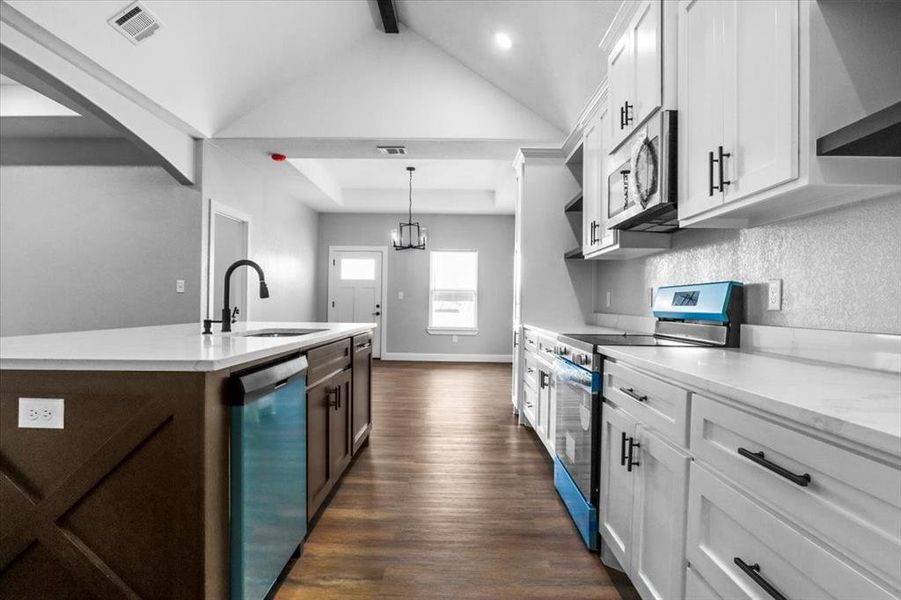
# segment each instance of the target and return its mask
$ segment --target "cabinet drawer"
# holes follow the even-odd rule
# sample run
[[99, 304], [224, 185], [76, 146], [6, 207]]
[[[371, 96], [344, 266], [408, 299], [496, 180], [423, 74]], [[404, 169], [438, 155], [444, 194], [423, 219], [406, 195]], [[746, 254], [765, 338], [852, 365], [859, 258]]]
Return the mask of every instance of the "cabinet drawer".
[[732, 599], [755, 599], [777, 597], [765, 590], [765, 586], [770, 585], [787, 599], [849, 599], [888, 600], [894, 596], [853, 567], [807, 537], [695, 462], [691, 466], [690, 474], [687, 549], [689, 562], [720, 597]]
[[538, 342], [539, 338], [538, 334], [534, 330], [525, 329], [523, 334], [524, 340], [524, 347], [526, 351], [538, 352], [539, 348]]
[[351, 365], [351, 337], [315, 348], [306, 352], [309, 365], [308, 376], [308, 388], [346, 368]]
[[638, 419], [681, 446], [688, 447], [688, 414], [689, 392], [683, 389], [659, 379], [636, 371], [621, 363], [605, 361], [604, 366], [605, 375], [604, 396], [609, 400], [622, 407]]
[[534, 429], [536, 425], [536, 411], [537, 413], [539, 403], [537, 387], [534, 387], [527, 383], [524, 385], [523, 402], [522, 411], [530, 424]]
[[535, 389], [538, 389], [539, 385], [539, 369], [540, 369], [536, 353], [526, 351], [528, 352], [524, 352], [524, 360], [523, 379], [525, 383]]
[[557, 343], [556, 339], [543, 338], [539, 338], [538, 342], [539, 348], [539, 354], [544, 360], [550, 364], [552, 364], [555, 359]]
[[896, 587], [901, 586], [901, 469], [892, 467], [779, 425], [732, 407], [695, 394], [692, 400], [691, 449], [696, 458], [714, 466], [767, 505], [834, 546]]
[[352, 346], [355, 353], [369, 350], [372, 346], [372, 332], [368, 332], [354, 336], [352, 337]]

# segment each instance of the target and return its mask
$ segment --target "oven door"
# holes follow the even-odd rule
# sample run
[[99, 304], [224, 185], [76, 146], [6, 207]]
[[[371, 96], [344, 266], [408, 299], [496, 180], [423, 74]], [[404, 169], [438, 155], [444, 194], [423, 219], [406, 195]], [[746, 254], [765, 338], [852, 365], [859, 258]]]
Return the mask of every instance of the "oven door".
[[593, 449], [594, 429], [597, 423], [599, 375], [564, 358], [558, 356], [555, 361], [554, 370], [556, 397], [556, 423], [555, 446], [557, 457], [581, 492], [587, 502], [592, 501], [593, 463], [596, 454]]

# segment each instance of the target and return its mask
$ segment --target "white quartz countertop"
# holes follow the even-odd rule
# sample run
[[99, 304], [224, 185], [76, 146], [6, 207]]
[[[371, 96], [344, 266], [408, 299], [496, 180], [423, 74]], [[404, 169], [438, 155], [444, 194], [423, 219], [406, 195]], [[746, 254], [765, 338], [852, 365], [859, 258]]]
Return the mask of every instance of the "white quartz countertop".
[[[280, 354], [307, 348], [369, 331], [377, 326], [373, 323], [257, 322], [240, 322], [233, 325], [234, 332], [227, 334], [202, 335], [199, 323], [7, 337], [0, 338], [0, 369], [47, 370], [183, 371], [216, 371]], [[243, 332], [274, 329], [324, 329], [324, 331], [295, 337], [244, 337]]]
[[898, 456], [901, 452], [901, 375], [769, 354], [746, 352], [738, 349], [604, 346], [599, 351], [606, 356], [658, 374], [692, 388], [701, 393], [705, 391], [738, 401], [750, 407], [785, 418], [850, 441]]

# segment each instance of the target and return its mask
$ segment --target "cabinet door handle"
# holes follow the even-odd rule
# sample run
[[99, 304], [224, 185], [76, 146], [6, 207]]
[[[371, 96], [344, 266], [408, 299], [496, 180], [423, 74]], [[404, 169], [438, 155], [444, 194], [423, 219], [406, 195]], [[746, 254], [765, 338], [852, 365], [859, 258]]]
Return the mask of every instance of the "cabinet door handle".
[[624, 129], [625, 125], [625, 105], [621, 107], [620, 108], [620, 130]]
[[811, 483], [811, 476], [807, 473], [799, 475], [791, 472], [777, 464], [770, 461], [765, 458], [765, 454], [761, 451], [756, 453], [740, 447], [737, 451], [740, 455], [794, 483], [799, 486], [806, 487]]
[[630, 104], [627, 100], [624, 105], [624, 116], [625, 126], [629, 126], [634, 119], [632, 113], [633, 108], [634, 110], [634, 104]]
[[731, 184], [731, 181], [728, 180], [724, 180], [724, 157], [731, 157], [731, 153], [725, 153], [723, 146], [718, 146], [718, 160], [719, 182], [719, 186], [718, 188], [720, 191], [724, 191], [724, 186]]
[[640, 402], [647, 402], [647, 395], [640, 395], [635, 392], [633, 388], [626, 388], [620, 387], [619, 390], [625, 394]]
[[711, 150], [708, 154], [708, 181], [709, 197], [712, 197], [717, 189], [713, 182], [714, 164], [715, 160], [714, 158], [714, 154]]
[[332, 388], [327, 390], [328, 406], [337, 410], [339, 406], [338, 388]]
[[757, 563], [749, 565], [739, 557], [734, 557], [734, 563], [750, 578], [760, 587], [775, 600], [787, 600], [787, 598], [781, 593], [760, 574], [760, 567]]
[[543, 371], [541, 371], [540, 374], [540, 388], [543, 388], [548, 387], [549, 381], [549, 375]]
[[633, 449], [642, 447], [640, 443], [635, 442], [633, 437], [629, 437], [629, 443], [627, 461], [627, 471], [630, 472], [633, 470], [633, 467], [639, 466], [639, 462], [634, 460]]

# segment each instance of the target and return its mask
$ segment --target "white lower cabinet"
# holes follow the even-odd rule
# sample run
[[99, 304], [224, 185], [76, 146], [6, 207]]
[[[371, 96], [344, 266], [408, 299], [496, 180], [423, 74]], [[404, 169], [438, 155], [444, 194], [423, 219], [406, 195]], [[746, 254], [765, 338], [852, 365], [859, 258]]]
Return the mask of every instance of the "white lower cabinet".
[[522, 390], [521, 418], [519, 423], [530, 425], [550, 455], [554, 457], [554, 444], [556, 413], [556, 402], [552, 364], [554, 340], [540, 335], [534, 330], [524, 327], [522, 337], [522, 363], [519, 375], [518, 383]]
[[606, 544], [644, 599], [678, 599], [683, 597], [685, 573], [685, 530], [689, 456], [665, 440], [621, 409], [605, 402], [602, 412], [602, 432], [601, 469], [600, 533]]
[[601, 473], [599, 511], [599, 525], [600, 535], [623, 569], [628, 573], [630, 569], [632, 545], [632, 528], [634, 508], [633, 499], [634, 489], [632, 473], [628, 470], [627, 463], [628, 441], [635, 437], [637, 421], [622, 410], [606, 402], [602, 406], [601, 454], [600, 461]]
[[635, 489], [635, 509], [632, 528], [632, 555], [630, 568], [633, 584], [645, 600], [679, 599], [683, 597], [685, 568], [685, 535], [687, 494], [690, 457], [665, 441], [661, 437], [639, 424], [636, 436], [640, 447], [634, 450], [637, 464], [633, 466]]
[[601, 432], [599, 530], [604, 546], [627, 574], [643, 599], [747, 600], [886, 600], [901, 597], [901, 466], [863, 448], [852, 449], [829, 441], [797, 424], [779, 422], [728, 398], [718, 399], [689, 390], [659, 374], [613, 361], [606, 362]]
[[787, 598], [791, 599], [884, 600], [898, 598], [866, 576], [860, 571], [776, 516], [696, 462], [691, 465], [691, 482], [689, 496], [688, 561], [722, 598], [737, 599]]

